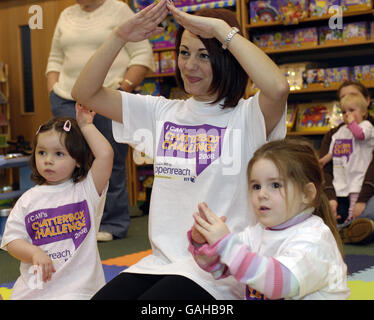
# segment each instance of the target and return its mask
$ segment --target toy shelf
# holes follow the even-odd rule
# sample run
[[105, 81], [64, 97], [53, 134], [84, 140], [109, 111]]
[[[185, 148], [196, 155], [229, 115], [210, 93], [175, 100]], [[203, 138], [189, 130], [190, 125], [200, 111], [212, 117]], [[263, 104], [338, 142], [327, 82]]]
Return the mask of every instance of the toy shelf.
[[[247, 29], [253, 29], [270, 27], [283, 26], [287, 27], [288, 26], [293, 26], [291, 25], [285, 25], [281, 22], [276, 22], [252, 24], [251, 24], [247, 22], [243, 26]], [[310, 17], [305, 18], [299, 21], [299, 24], [307, 23], [309, 22], [326, 21], [330, 19], [334, 14], [330, 14], [332, 15], [328, 15], [319, 17], [318, 16]], [[347, 17], [361, 16], [366, 15], [374, 15], [374, 9], [369, 9], [371, 10], [366, 10], [354, 12], [344, 12], [343, 15], [343, 19]], [[248, 5], [249, 0], [246, 4]], [[247, 10], [246, 8], [242, 11]]]

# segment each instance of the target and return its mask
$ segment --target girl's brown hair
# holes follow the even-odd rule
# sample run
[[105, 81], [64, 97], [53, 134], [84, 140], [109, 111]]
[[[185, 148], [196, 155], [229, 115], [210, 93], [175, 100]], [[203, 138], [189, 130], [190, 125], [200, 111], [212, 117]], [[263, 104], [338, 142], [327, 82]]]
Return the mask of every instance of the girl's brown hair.
[[[213, 78], [209, 91], [209, 93], [218, 93], [217, 98], [212, 104], [224, 99], [223, 108], [231, 107], [235, 107], [243, 96], [245, 92], [246, 86], [249, 78], [247, 74], [236, 59], [230, 52], [229, 50], [224, 50], [221, 43], [216, 38], [207, 39], [199, 37], [199, 38], [203, 43], [209, 54], [210, 60], [212, 66]], [[214, 9], [208, 8], [195, 11], [195, 15], [216, 18], [224, 20], [232, 27], [237, 27], [240, 31], [241, 27], [234, 13], [227, 9], [217, 8]], [[178, 61], [179, 52], [182, 35], [185, 29], [180, 25], [177, 32], [176, 39], [176, 60]], [[179, 68], [177, 66], [176, 75], [178, 85], [185, 91]]]
[[354, 81], [350, 80], [348, 81], [344, 81], [340, 86], [337, 91], [337, 97], [339, 101], [340, 99], [340, 95], [341, 91], [344, 87], [353, 86], [363, 95], [365, 99], [370, 99], [370, 93], [368, 89], [361, 83], [357, 81]]
[[[60, 134], [62, 141], [69, 153], [71, 157], [75, 159], [80, 166], [75, 168], [71, 177], [74, 182], [78, 182], [85, 178], [93, 162], [93, 155], [77, 123], [74, 118], [66, 117], [55, 117], [46, 122], [45, 124], [41, 125], [33, 141], [33, 150], [30, 159], [32, 172], [31, 175], [31, 180], [40, 185], [45, 183], [46, 181], [37, 170], [35, 158], [35, 152], [38, 141], [38, 138], [41, 133], [53, 130]], [[66, 121], [70, 121], [71, 125], [70, 131], [66, 131], [64, 128]]]
[[264, 145], [257, 150], [249, 163], [247, 172], [249, 181], [252, 168], [255, 162], [261, 159], [267, 159], [273, 162], [278, 169], [281, 176], [285, 181], [285, 185], [290, 180], [299, 190], [304, 191], [306, 185], [310, 182], [314, 184], [317, 192], [315, 197], [310, 206], [315, 208], [314, 214], [322, 218], [324, 222], [330, 229], [334, 236], [341, 254], [343, 255], [342, 243], [336, 225], [336, 220], [330, 207], [328, 199], [324, 191], [324, 180], [322, 171], [318, 159], [316, 151], [311, 144], [303, 139], [284, 139], [270, 142]]

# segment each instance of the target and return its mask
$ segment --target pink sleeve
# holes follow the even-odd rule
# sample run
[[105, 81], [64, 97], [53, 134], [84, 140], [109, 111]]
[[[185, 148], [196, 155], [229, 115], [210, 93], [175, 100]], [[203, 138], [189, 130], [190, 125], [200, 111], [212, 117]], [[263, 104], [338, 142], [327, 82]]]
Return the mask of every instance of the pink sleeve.
[[212, 245], [207, 244], [209, 243], [202, 244], [198, 244], [193, 241], [191, 235], [191, 230], [188, 230], [187, 236], [189, 241], [189, 245], [188, 249], [193, 256], [195, 261], [199, 267], [208, 272], [210, 272], [215, 279], [220, 279], [229, 276], [228, 269], [225, 265], [220, 262], [220, 257], [216, 252], [219, 241]]
[[351, 122], [353, 123], [347, 124], [347, 126], [357, 140], [363, 140], [365, 139], [365, 135], [361, 127], [360, 127], [356, 121]]

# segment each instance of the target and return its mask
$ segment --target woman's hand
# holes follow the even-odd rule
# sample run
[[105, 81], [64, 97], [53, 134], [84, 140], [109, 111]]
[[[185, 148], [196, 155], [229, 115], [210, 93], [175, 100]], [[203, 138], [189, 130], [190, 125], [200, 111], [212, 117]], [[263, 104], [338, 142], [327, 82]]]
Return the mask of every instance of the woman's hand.
[[215, 32], [217, 28], [216, 27], [218, 23], [225, 23], [224, 21], [219, 19], [207, 17], [198, 16], [184, 12], [176, 8], [173, 2], [167, 2], [167, 7], [170, 11], [174, 17], [176, 21], [180, 24], [187, 30], [196, 35], [198, 35], [204, 38], [211, 38], [215, 37]]
[[159, 3], [155, 2], [143, 9], [137, 13], [131, 18], [127, 20], [117, 28], [116, 33], [121, 39], [127, 42], [136, 42], [144, 40], [156, 35], [164, 31], [164, 28], [157, 26], [167, 17], [168, 11], [166, 5], [166, 0], [161, 0]]
[[230, 233], [230, 231], [226, 225], [224, 221], [225, 221], [225, 217], [219, 217], [214, 214], [208, 207], [205, 203], [203, 203], [198, 205], [199, 213], [194, 213], [193, 215], [195, 220], [195, 224], [194, 226], [199, 233], [203, 236], [210, 245], [214, 244], [216, 242], [226, 235]]

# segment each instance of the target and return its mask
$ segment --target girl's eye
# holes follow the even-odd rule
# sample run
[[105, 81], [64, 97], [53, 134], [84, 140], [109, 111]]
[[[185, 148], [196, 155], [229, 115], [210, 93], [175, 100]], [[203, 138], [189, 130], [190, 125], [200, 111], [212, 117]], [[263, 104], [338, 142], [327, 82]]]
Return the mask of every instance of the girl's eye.
[[273, 182], [272, 185], [272, 187], [276, 189], [281, 187], [281, 184], [277, 182]]
[[37, 153], [40, 155], [45, 155], [45, 152], [43, 151], [38, 151]]
[[262, 187], [258, 184], [253, 184], [251, 189], [254, 190], [260, 190], [261, 188]]
[[65, 155], [64, 154], [63, 152], [62, 152], [56, 152], [56, 155], [60, 157]]

